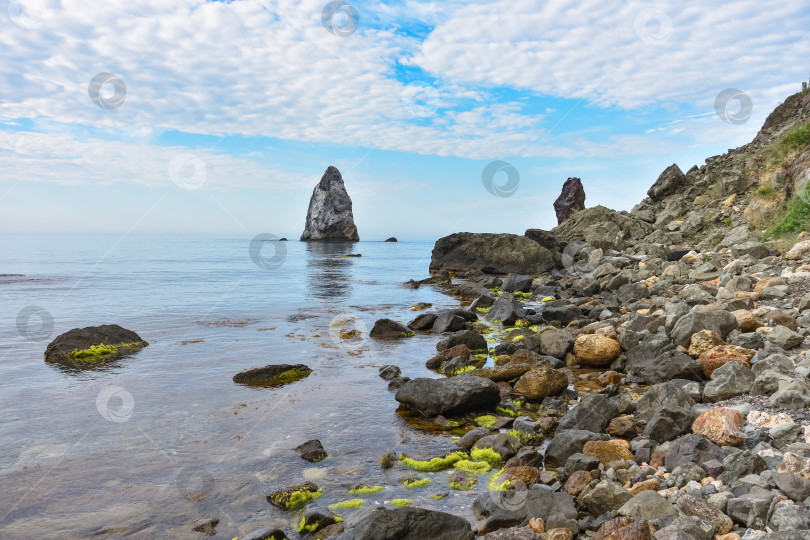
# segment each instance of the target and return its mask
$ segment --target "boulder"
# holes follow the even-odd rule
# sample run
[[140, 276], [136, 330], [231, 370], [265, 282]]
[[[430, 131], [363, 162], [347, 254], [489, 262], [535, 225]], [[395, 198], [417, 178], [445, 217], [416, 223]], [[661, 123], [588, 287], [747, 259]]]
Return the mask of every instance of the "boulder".
[[390, 237], [386, 239], [385, 242], [396, 242], [398, 241], [396, 237]]
[[310, 201], [306, 221], [305, 229], [301, 236], [300, 241], [359, 241], [357, 229], [354, 223], [352, 211], [352, 202], [346, 190], [342, 176], [338, 169], [333, 166], [329, 166], [320, 181], [314, 189]]
[[582, 453], [588, 456], [596, 457], [603, 465], [607, 465], [612, 462], [619, 460], [631, 461], [635, 458], [630, 451], [626, 441], [611, 440], [609, 441], [587, 441], [583, 447]]
[[688, 516], [695, 516], [714, 525], [717, 534], [724, 534], [730, 531], [733, 526], [732, 520], [722, 512], [718, 510], [707, 502], [701, 497], [688, 494], [684, 494], [677, 500], [677, 507], [682, 513]]
[[584, 430], [568, 429], [570, 430], [559, 430], [551, 440], [545, 452], [545, 465], [551, 467], [562, 467], [566, 465], [568, 458], [575, 454], [581, 453], [584, 446], [588, 441], [601, 440], [608, 440], [606, 435]]
[[672, 164], [663, 171], [655, 182], [647, 192], [648, 197], [654, 201], [660, 201], [667, 196], [672, 194], [683, 187], [687, 183], [687, 178], [677, 164]]
[[621, 348], [618, 341], [609, 337], [595, 334], [578, 335], [574, 344], [574, 353], [578, 361], [585, 366], [592, 366], [597, 367], [610, 365], [621, 353]]
[[404, 325], [390, 319], [385, 318], [377, 320], [369, 334], [370, 337], [385, 339], [409, 337], [414, 335], [413, 331]]
[[626, 503], [634, 497], [629, 492], [617, 483], [605, 478], [594, 485], [587, 488], [576, 498], [586, 506], [590, 514], [595, 517], [603, 514], [607, 512], [616, 512]]
[[401, 386], [395, 395], [395, 399], [408, 409], [417, 414], [430, 417], [493, 407], [500, 401], [500, 392], [497, 385], [492, 380], [465, 374], [446, 379], [438, 379], [418, 378], [410, 380]]
[[804, 240], [794, 244], [791, 248], [786, 254], [786, 258], [792, 260], [801, 260], [806, 256], [804, 255], [810, 254], [810, 240]]
[[358, 522], [354, 528], [337, 537], [337, 540], [386, 540], [395, 538], [399, 540], [423, 540], [429, 538], [433, 538], [445, 540], [474, 540], [475, 536], [467, 520], [447, 513], [415, 507], [403, 507], [391, 510], [384, 508], [379, 508]]
[[585, 193], [580, 178], [573, 177], [569, 177], [563, 185], [560, 196], [553, 203], [558, 223], [561, 224], [573, 214], [585, 208]]
[[301, 455], [302, 459], [311, 462], [319, 462], [328, 456], [320, 441], [316, 439], [315, 440], [311, 440], [304, 443], [294, 449]]
[[500, 287], [500, 290], [506, 292], [527, 292], [531, 290], [533, 279], [530, 275], [516, 274], [512, 273], [507, 275], [503, 280], [503, 282]]
[[721, 407], [704, 412], [698, 416], [692, 426], [693, 433], [704, 437], [716, 444], [720, 446], [736, 446], [740, 444], [744, 441], [743, 425], [743, 419], [741, 413], [735, 409]]
[[430, 271], [435, 273], [447, 270], [454, 271], [478, 270], [490, 273], [514, 273], [535, 275], [549, 270], [554, 266], [554, 257], [550, 251], [528, 237], [510, 234], [469, 233], [463, 232], [454, 234], [438, 239], [432, 252]]
[[622, 506], [617, 512], [620, 516], [635, 517], [650, 521], [662, 519], [672, 516], [677, 516], [678, 514], [673, 505], [655, 491], [645, 490], [636, 495]]
[[724, 340], [731, 331], [737, 328], [737, 319], [731, 312], [712, 308], [704, 308], [689, 313], [681, 317], [673, 327], [670, 336], [676, 345], [684, 347], [689, 347], [692, 335], [702, 330], [710, 330], [717, 334]]
[[485, 448], [490, 449], [497, 453], [501, 456], [501, 461], [505, 462], [516, 454], [522, 446], [520, 442], [517, 438], [505, 433], [499, 433], [492, 435], [488, 435], [475, 442], [472, 448]]
[[308, 376], [312, 371], [308, 366], [301, 364], [294, 365], [286, 364], [280, 364], [278, 365], [270, 365], [260, 368], [250, 369], [237, 374], [233, 377], [233, 381], [238, 384], [253, 386], [274, 386], [296, 381]]
[[567, 412], [560, 421], [559, 426], [559, 430], [583, 430], [601, 433], [605, 431], [611, 420], [619, 415], [618, 408], [612, 401], [602, 394], [589, 394], [582, 398], [578, 404]]
[[801, 345], [804, 340], [804, 336], [784, 326], [778, 325], [770, 332], [765, 337], [766, 340], [779, 346], [786, 350], [792, 349]]
[[[702, 330], [692, 335], [688, 353], [692, 358], [699, 358], [701, 354], [723, 343], [722, 338], [718, 335], [710, 330]], [[737, 316], [738, 323], [739, 325], [740, 320], [739, 316]]]
[[[688, 355], [671, 348], [657, 356], [645, 356], [644, 351], [648, 349], [640, 345], [628, 351], [624, 371], [642, 378], [646, 384], [656, 384], [675, 379], [684, 379], [696, 381], [703, 380], [700, 364]], [[644, 339], [658, 337], [654, 335]]]
[[514, 391], [521, 394], [531, 401], [542, 401], [544, 398], [559, 395], [568, 385], [568, 379], [566, 373], [560, 370], [553, 369], [549, 366], [542, 366], [531, 369], [521, 376], [514, 386]]
[[655, 527], [650, 523], [643, 519], [620, 516], [605, 522], [600, 526], [592, 540], [649, 540], [658, 539], [652, 535], [655, 533]]
[[755, 377], [751, 370], [740, 362], [733, 361], [727, 363], [715, 370], [712, 374], [711, 380], [705, 385], [703, 394], [704, 400], [715, 402], [724, 400], [741, 395], [748, 394], [752, 387]]
[[438, 342], [436, 346], [437, 351], [443, 351], [459, 345], [466, 345], [470, 351], [486, 351], [488, 348], [486, 340], [481, 334], [473, 330], [462, 330], [452, 334], [447, 338]]
[[694, 434], [687, 434], [671, 442], [665, 456], [665, 465], [668, 471], [673, 471], [678, 467], [690, 463], [701, 465], [714, 459], [720, 461], [725, 458], [725, 454], [721, 448], [708, 439], [700, 435]]
[[773, 477], [776, 486], [782, 491], [791, 499], [799, 503], [804, 502], [810, 495], [810, 479], [791, 473], [776, 473]]
[[637, 219], [626, 212], [618, 212], [602, 206], [597, 206], [577, 212], [551, 231], [561, 236], [568, 242], [583, 241], [595, 248], [621, 250], [627, 248], [637, 240], [644, 238], [653, 231], [652, 225]]
[[525, 311], [520, 303], [510, 294], [504, 294], [499, 297], [490, 308], [484, 317], [488, 320], [499, 321], [504, 325], [508, 326], [512, 325], [519, 319], [526, 316]]
[[[508, 527], [521, 526], [528, 524], [530, 518], [539, 518], [548, 524], [551, 518], [555, 520], [577, 520], [577, 511], [573, 499], [569, 494], [562, 492], [553, 492], [545, 490], [521, 490], [494, 491], [478, 496], [472, 504], [472, 513], [478, 525], [478, 532], [483, 534]], [[427, 536], [423, 538], [444, 538], [440, 536]]]
[[133, 331], [125, 329], [116, 324], [93, 327], [77, 328], [60, 335], [47, 346], [44, 356], [46, 362], [64, 363], [79, 365], [89, 365], [95, 362], [122, 357], [149, 345], [138, 334]]
[[737, 258], [741, 258], [748, 255], [756, 259], [760, 259], [769, 256], [769, 250], [767, 246], [760, 242], [756, 241], [749, 241], [731, 246], [732, 255]]
[[757, 351], [733, 345], [719, 345], [704, 352], [700, 355], [699, 359], [703, 372], [706, 377], [711, 377], [714, 371], [727, 363], [732, 361], [739, 362], [746, 367], [750, 369], [750, 361]]

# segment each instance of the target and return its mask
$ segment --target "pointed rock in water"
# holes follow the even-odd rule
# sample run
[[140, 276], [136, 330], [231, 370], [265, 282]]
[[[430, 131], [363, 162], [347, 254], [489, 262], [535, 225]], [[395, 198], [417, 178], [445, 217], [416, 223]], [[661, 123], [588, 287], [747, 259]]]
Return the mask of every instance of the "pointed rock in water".
[[250, 369], [237, 374], [232, 378], [235, 383], [253, 386], [275, 386], [295, 381], [307, 377], [312, 371], [308, 366], [301, 364], [294, 365], [284, 364], [270, 365], [260, 368]]
[[580, 178], [573, 177], [569, 177], [563, 185], [560, 195], [553, 204], [559, 225], [576, 212], [584, 209], [585, 197], [585, 193]]
[[352, 202], [346, 190], [341, 174], [338, 169], [333, 166], [329, 166], [318, 184], [313, 191], [308, 210], [305, 229], [300, 239], [302, 241], [359, 241], [357, 229], [354, 223], [352, 211]]

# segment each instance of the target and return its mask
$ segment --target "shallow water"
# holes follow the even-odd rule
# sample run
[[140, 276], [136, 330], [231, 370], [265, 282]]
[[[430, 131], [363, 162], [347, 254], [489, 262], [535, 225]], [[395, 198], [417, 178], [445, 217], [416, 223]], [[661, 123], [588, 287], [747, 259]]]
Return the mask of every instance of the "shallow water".
[[[435, 353], [436, 336], [421, 336], [394, 342], [368, 339], [348, 343], [338, 338], [335, 323], [354, 317], [369, 330], [377, 318], [389, 317], [406, 323], [417, 314], [407, 308], [418, 302], [431, 302], [435, 307], [459, 305], [456, 300], [427, 285], [415, 290], [400, 286], [405, 280], [426, 277], [432, 243], [267, 244], [255, 264], [250, 255], [251, 238], [64, 236], [7, 236], [0, 239], [4, 259], [0, 267], [0, 372], [0, 538], [41, 538], [201, 538], [190, 526], [196, 517], [219, 517], [216, 538], [231, 538], [270, 524], [289, 527], [299, 515], [271, 508], [264, 497], [276, 488], [310, 479], [324, 489], [323, 505], [353, 498], [345, 488], [356, 483], [388, 486], [360, 509], [339, 511], [350, 524], [387, 499], [406, 497], [421, 505], [467, 515], [475, 492], [455, 492], [438, 503], [430, 495], [449, 491], [445, 472], [429, 475], [434, 481], [425, 488], [410, 490], [399, 487], [396, 479], [414, 473], [398, 467], [386, 472], [378, 466], [384, 451], [446, 447], [450, 436], [413, 429], [396, 412], [397, 405], [376, 368], [389, 362], [401, 366], [404, 376], [437, 376], [424, 368], [424, 361]], [[46, 343], [70, 328], [115, 323], [138, 332], [151, 345], [132, 356], [97, 369], [70, 370], [42, 361]], [[315, 370], [308, 378], [282, 387], [256, 389], [233, 384], [231, 377], [242, 370], [272, 363], [305, 363]], [[331, 457], [315, 465], [302, 461], [293, 448], [312, 437], [320, 439]]]

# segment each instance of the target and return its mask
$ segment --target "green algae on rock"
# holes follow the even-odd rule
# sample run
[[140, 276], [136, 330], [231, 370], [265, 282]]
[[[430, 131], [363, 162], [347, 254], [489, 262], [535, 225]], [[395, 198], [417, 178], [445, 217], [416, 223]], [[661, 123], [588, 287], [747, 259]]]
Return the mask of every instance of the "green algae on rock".
[[294, 365], [286, 364], [280, 364], [276, 365], [270, 365], [260, 368], [249, 369], [238, 374], [232, 378], [235, 383], [252, 386], [260, 386], [267, 387], [285, 384], [302, 379], [310, 375], [312, 371], [308, 366], [301, 364]]
[[454, 464], [454, 468], [458, 470], [464, 471], [476, 474], [484, 474], [488, 472], [492, 469], [491, 465], [486, 461], [474, 461], [465, 459], [459, 461]]
[[365, 501], [362, 499], [349, 499], [351, 500], [342, 501], [328, 506], [329, 509], [338, 508], [344, 508], [342, 509], [351, 508], [358, 508], [364, 505]]
[[435, 457], [428, 461], [421, 461], [412, 459], [400, 454], [399, 458], [402, 464], [414, 470], [422, 472], [434, 472], [447, 469], [453, 466], [456, 462], [469, 457], [464, 451], [451, 451], [443, 457]]
[[76, 328], [60, 335], [47, 346], [44, 356], [46, 362], [61, 363], [77, 366], [85, 366], [115, 358], [120, 358], [150, 345], [136, 333], [116, 325], [102, 325], [97, 327]]
[[348, 490], [348, 494], [371, 494], [376, 493], [385, 489], [381, 486], [368, 486], [360, 484]]
[[470, 455], [474, 460], [481, 460], [486, 461], [492, 464], [500, 464], [502, 459], [500, 454], [490, 448], [472, 448]]
[[416, 488], [423, 487], [427, 485], [431, 482], [431, 478], [425, 478], [409, 477], [400, 480], [400, 483], [403, 487], [411, 489]]
[[393, 506], [400, 507], [409, 505], [413, 502], [409, 499], [394, 499], [389, 502]]
[[299, 508], [312, 500], [317, 499], [322, 496], [323, 492], [317, 485], [312, 482], [305, 482], [305, 483], [293, 486], [286, 487], [272, 493], [265, 498], [274, 506], [283, 510], [293, 510]]

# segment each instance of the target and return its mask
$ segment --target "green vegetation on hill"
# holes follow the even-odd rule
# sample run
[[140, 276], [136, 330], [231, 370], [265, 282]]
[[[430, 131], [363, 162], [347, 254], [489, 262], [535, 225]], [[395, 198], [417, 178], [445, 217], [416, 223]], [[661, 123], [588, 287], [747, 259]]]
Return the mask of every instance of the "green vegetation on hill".
[[804, 125], [796, 127], [780, 139], [773, 142], [763, 151], [763, 155], [770, 164], [775, 165], [779, 165], [783, 163], [789, 154], [793, 151], [806, 146], [810, 143], [810, 122]]
[[785, 213], [782, 217], [774, 221], [765, 233], [765, 238], [779, 238], [798, 233], [802, 231], [810, 230], [810, 185], [807, 185], [801, 193], [796, 194], [788, 201]]

